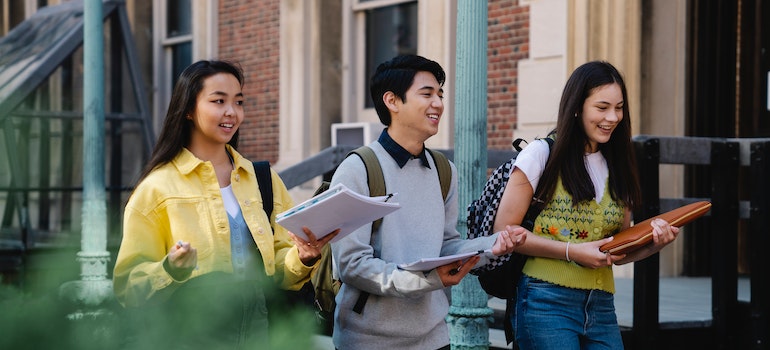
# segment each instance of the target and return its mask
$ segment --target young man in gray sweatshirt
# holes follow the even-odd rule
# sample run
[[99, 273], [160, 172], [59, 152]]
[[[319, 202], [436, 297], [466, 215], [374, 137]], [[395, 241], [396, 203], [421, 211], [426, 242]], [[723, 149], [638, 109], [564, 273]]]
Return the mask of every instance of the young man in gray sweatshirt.
[[[396, 265], [417, 260], [473, 251], [490, 249], [495, 256], [511, 253], [525, 238], [524, 229], [511, 227], [493, 235], [472, 240], [463, 240], [456, 229], [458, 214], [457, 188], [458, 184], [456, 167], [451, 163], [451, 187], [444, 201], [434, 160], [425, 149], [424, 142], [437, 133], [444, 107], [443, 96], [444, 71], [438, 63], [417, 55], [401, 55], [381, 64], [371, 78], [371, 95], [380, 120], [387, 127], [376, 141], [370, 144], [382, 167], [387, 192], [394, 193], [402, 208], [384, 217], [378, 230], [372, 234], [370, 223], [332, 244], [333, 255], [343, 284], [337, 296], [333, 342], [338, 350], [359, 349], [449, 349], [449, 334], [445, 320], [449, 306], [445, 288], [458, 284], [474, 265], [488, 263], [489, 253], [464, 261], [456, 261], [429, 271], [416, 272], [399, 269]], [[355, 192], [369, 195], [365, 165], [360, 157], [350, 156], [341, 163], [332, 179], [331, 185], [342, 183]], [[368, 299], [358, 299], [362, 293], [369, 294]]]

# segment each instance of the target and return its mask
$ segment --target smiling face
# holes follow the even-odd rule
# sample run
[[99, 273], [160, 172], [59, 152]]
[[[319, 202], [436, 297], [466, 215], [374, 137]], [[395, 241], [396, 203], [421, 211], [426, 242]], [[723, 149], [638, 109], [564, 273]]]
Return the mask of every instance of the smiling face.
[[438, 132], [438, 127], [444, 107], [443, 102], [443, 89], [433, 74], [421, 70], [414, 77], [413, 83], [406, 92], [404, 102], [391, 92], [385, 93], [386, 104], [391, 111], [392, 122], [389, 128], [389, 134], [397, 142], [411, 152], [415, 151], [406, 147], [407, 144], [419, 144], [421, 148], [423, 142]]
[[194, 111], [188, 118], [192, 120], [194, 125], [192, 132], [190, 146], [194, 148], [212, 146], [222, 146], [230, 141], [238, 129], [244, 118], [244, 110], [243, 105], [244, 99], [240, 83], [235, 76], [225, 73], [219, 73], [204, 79], [203, 88], [197, 97]]
[[588, 139], [588, 144], [585, 151], [590, 154], [598, 151], [598, 145], [608, 142], [613, 132], [623, 118], [624, 101], [621, 88], [617, 83], [613, 83], [596, 87], [592, 90], [590, 95], [584, 102], [581, 115], [583, 128]]

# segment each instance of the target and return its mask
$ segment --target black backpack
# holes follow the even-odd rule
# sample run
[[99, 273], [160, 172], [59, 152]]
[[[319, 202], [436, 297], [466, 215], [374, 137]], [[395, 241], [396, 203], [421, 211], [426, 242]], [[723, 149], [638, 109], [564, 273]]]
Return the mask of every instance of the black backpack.
[[[271, 324], [275, 323], [276, 319], [300, 309], [310, 310], [314, 300], [314, 293], [312, 285], [308, 282], [296, 291], [282, 289], [276, 286], [267, 297], [268, 317]], [[263, 202], [263, 209], [271, 223], [271, 230], [273, 230], [272, 225], [272, 217], [274, 205], [273, 199], [272, 180], [269, 161], [256, 161], [252, 163], [255, 171], [259, 189]]]
[[[310, 303], [316, 308], [316, 318], [323, 334], [331, 336], [333, 329], [333, 318], [336, 305], [335, 297], [343, 283], [333, 275], [333, 263], [331, 246], [327, 244], [322, 250], [319, 266], [313, 274], [310, 281], [298, 292], [286, 291], [290, 296], [294, 292], [292, 299], [306, 303], [309, 288], [312, 300]], [[367, 171], [367, 181], [371, 197], [387, 195], [383, 174], [378, 160], [372, 149], [367, 146], [361, 146], [346, 155], [357, 154], [363, 161]], [[268, 162], [253, 162], [262, 195], [265, 212], [270, 216], [272, 212], [272, 189]], [[426, 148], [433, 158], [436, 165], [442, 193], [442, 197], [446, 200], [451, 183], [451, 168], [448, 160], [443, 153]], [[362, 291], [354, 306], [353, 311], [361, 314], [370, 294]], [[312, 196], [316, 196], [329, 188], [329, 181], [323, 181]], [[383, 219], [373, 221], [372, 232], [376, 232]], [[263, 182], [269, 184], [263, 186]]]
[[[528, 257], [516, 252], [491, 259], [489, 264], [470, 271], [477, 276], [482, 288], [487, 294], [506, 300], [505, 323], [504, 329], [508, 343], [513, 341], [513, 331], [510, 318], [515, 310], [516, 288], [521, 275], [522, 269]], [[468, 207], [467, 226], [469, 239], [486, 236], [494, 234], [493, 227], [499, 205], [505, 188], [510, 176], [516, 157], [515, 156], [494, 170], [487, 181], [480, 197], [470, 203]], [[533, 200], [520, 226], [532, 231], [536, 219], [543, 207]], [[516, 139], [512, 144], [517, 151], [521, 151], [523, 139]], [[556, 134], [551, 133], [544, 139], [551, 148]]]

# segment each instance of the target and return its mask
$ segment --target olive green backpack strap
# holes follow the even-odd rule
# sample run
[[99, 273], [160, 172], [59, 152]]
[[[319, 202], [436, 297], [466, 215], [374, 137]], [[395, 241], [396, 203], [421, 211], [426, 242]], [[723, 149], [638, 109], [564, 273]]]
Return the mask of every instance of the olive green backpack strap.
[[[372, 197], [386, 195], [386, 188], [383, 173], [378, 158], [372, 149], [367, 146], [361, 146], [348, 154], [356, 154], [363, 160], [367, 173], [367, 179], [370, 195]], [[352, 310], [361, 315], [370, 294], [362, 290]], [[375, 220], [372, 224], [372, 235], [377, 231], [382, 222], [382, 218]]]
[[441, 152], [426, 148], [429, 152], [433, 158], [436, 165], [441, 188], [443, 199], [446, 201], [451, 184], [451, 176], [452, 178], [451, 168], [450, 164], [446, 156]]
[[[373, 150], [367, 146], [362, 146], [350, 152], [358, 155], [364, 162], [367, 172], [368, 185], [371, 197], [379, 196], [383, 196], [387, 194], [382, 170], [379, 162]], [[452, 173], [450, 164], [446, 156], [441, 152], [426, 148], [433, 158], [437, 169], [443, 199], [446, 200], [451, 184]], [[381, 221], [381, 218], [374, 223], [378, 225], [377, 221]]]
[[[369, 191], [371, 197], [384, 196], [387, 194], [383, 173], [378, 158], [372, 149], [367, 146], [362, 146], [350, 152], [349, 154], [356, 154], [363, 160], [367, 173], [367, 179]], [[378, 229], [382, 222], [382, 218], [374, 221], [372, 225], [372, 234]]]
[[[387, 195], [384, 178], [381, 166], [377, 157], [373, 150], [367, 146], [361, 146], [348, 154], [356, 154], [363, 160], [367, 173], [367, 180], [371, 197]], [[448, 160], [445, 155], [440, 152], [428, 149], [432, 156], [436, 165], [440, 182], [442, 193], [442, 197], [446, 200], [451, 182], [451, 168]], [[369, 295], [367, 292], [361, 292], [357, 301], [353, 308], [354, 312], [361, 314]], [[372, 233], [376, 232], [382, 222], [382, 217], [372, 223]]]

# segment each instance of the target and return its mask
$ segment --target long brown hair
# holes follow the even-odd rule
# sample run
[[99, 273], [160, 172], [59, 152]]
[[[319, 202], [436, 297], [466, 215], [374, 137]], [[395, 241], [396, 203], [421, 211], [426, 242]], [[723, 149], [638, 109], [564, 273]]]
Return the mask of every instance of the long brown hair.
[[608, 190], [613, 200], [618, 201], [632, 210], [641, 203], [641, 191], [636, 170], [636, 162], [631, 137], [631, 127], [626, 86], [620, 73], [613, 65], [604, 61], [592, 61], [582, 65], [575, 70], [566, 83], [560, 103], [556, 129], [556, 140], [542, 175], [541, 182], [535, 197], [547, 202], [551, 200], [554, 194], [557, 181], [560, 176], [566, 191], [573, 197], [573, 205], [595, 198], [595, 188], [584, 165], [584, 153], [589, 140], [582, 123], [582, 112], [585, 101], [596, 88], [609, 84], [617, 83], [621, 88], [623, 99], [623, 117], [607, 143], [599, 144], [599, 148], [606, 160], [609, 171]]
[[[152, 152], [151, 157], [138, 179], [137, 184], [143, 180], [150, 172], [158, 167], [171, 161], [185, 147], [189, 146], [194, 122], [186, 117], [193, 114], [197, 103], [197, 97], [203, 88], [205, 79], [216, 74], [223, 73], [231, 74], [236, 77], [243, 88], [244, 78], [242, 70], [237, 64], [226, 61], [203, 60], [194, 63], [187, 67], [180, 75], [174, 87], [166, 116], [160, 134]], [[237, 148], [239, 131], [237, 131], [229, 142], [232, 147]]]

